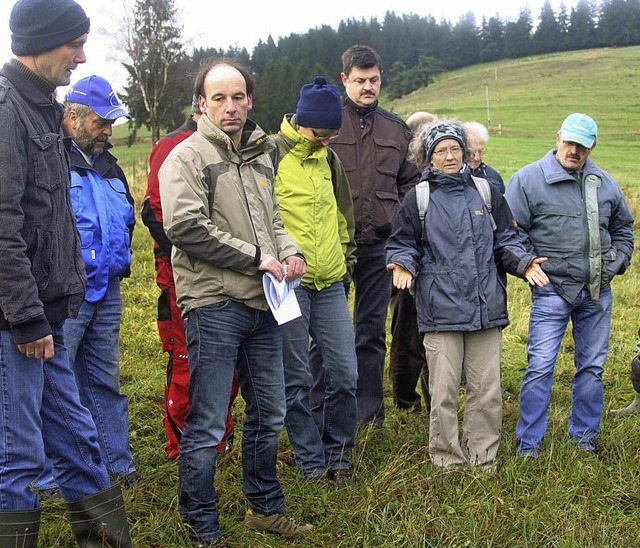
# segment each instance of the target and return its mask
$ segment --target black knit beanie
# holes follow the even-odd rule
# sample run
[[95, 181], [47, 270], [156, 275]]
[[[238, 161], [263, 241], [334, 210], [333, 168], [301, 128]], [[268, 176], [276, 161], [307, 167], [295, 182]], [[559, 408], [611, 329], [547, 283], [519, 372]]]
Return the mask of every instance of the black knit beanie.
[[12, 50], [15, 55], [33, 55], [54, 49], [83, 35], [89, 31], [90, 21], [82, 7], [73, 0], [18, 0], [13, 7], [10, 17], [9, 24], [12, 35]]

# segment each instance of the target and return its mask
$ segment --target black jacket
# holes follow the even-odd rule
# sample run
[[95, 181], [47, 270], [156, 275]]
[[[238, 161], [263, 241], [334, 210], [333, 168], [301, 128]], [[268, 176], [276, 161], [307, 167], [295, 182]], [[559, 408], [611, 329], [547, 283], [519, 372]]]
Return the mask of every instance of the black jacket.
[[0, 329], [11, 329], [16, 343], [23, 344], [51, 334], [51, 324], [76, 315], [83, 299], [86, 280], [79, 238], [69, 195], [70, 180], [68, 156], [68, 145], [61, 132], [62, 106], [52, 100], [53, 87], [14, 59], [0, 70], [0, 255], [3, 263], [0, 269]]

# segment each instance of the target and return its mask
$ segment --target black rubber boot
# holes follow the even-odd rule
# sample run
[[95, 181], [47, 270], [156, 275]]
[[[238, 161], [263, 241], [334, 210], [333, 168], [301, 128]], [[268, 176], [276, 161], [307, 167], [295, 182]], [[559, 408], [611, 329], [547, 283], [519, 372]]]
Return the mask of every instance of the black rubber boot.
[[119, 485], [115, 485], [107, 489], [77, 501], [66, 503], [67, 509], [67, 517], [79, 548], [131, 548], [131, 542], [121, 489]]
[[23, 511], [0, 511], [0, 548], [36, 548], [37, 544], [40, 521], [41, 509], [34, 509]]

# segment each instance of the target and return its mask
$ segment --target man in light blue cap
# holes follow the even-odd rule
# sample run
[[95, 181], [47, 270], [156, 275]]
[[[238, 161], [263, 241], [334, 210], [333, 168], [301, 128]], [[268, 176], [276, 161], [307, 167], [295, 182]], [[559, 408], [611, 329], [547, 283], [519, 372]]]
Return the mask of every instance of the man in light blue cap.
[[516, 452], [521, 457], [538, 457], [546, 431], [554, 368], [560, 346], [570, 318], [572, 322], [575, 348], [572, 405], [568, 423], [569, 441], [586, 452], [595, 452], [603, 408], [603, 370], [608, 351], [612, 304], [611, 280], [615, 275], [623, 273], [629, 264], [634, 245], [633, 217], [615, 180], [589, 158], [596, 146], [598, 129], [594, 120], [586, 114], [573, 113], [564, 120], [556, 137], [556, 149], [550, 151], [542, 159], [523, 168], [512, 176], [506, 191], [506, 197], [519, 226], [528, 238], [528, 243], [537, 255], [549, 258], [542, 266], [552, 283], [542, 288], [533, 287], [528, 344], [528, 365], [523, 380], [520, 397], [520, 417], [516, 427]]

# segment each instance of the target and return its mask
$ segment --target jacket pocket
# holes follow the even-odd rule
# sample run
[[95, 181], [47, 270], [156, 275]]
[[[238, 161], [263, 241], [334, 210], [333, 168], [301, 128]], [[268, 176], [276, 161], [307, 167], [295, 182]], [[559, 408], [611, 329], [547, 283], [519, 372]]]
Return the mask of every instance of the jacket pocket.
[[375, 219], [375, 231], [377, 236], [387, 238], [391, 232], [391, 226], [400, 208], [400, 203], [397, 192], [389, 192], [381, 190], [376, 190], [375, 195], [377, 199], [375, 203], [376, 214]]
[[375, 155], [376, 153], [375, 164], [376, 168], [379, 173], [386, 176], [393, 177], [394, 182], [402, 161], [402, 155], [401, 150], [396, 141], [387, 139], [375, 138]]
[[27, 247], [27, 255], [30, 259], [32, 265], [31, 270], [37, 285], [39, 291], [43, 291], [48, 286], [49, 282], [52, 258], [53, 236], [53, 232], [39, 227], [35, 227], [30, 235]]
[[38, 187], [49, 191], [53, 191], [59, 188], [62, 182], [68, 180], [69, 177], [66, 171], [67, 167], [64, 158], [64, 153], [62, 141], [60, 135], [56, 133], [47, 133], [31, 137], [36, 150], [34, 157], [35, 183]]

